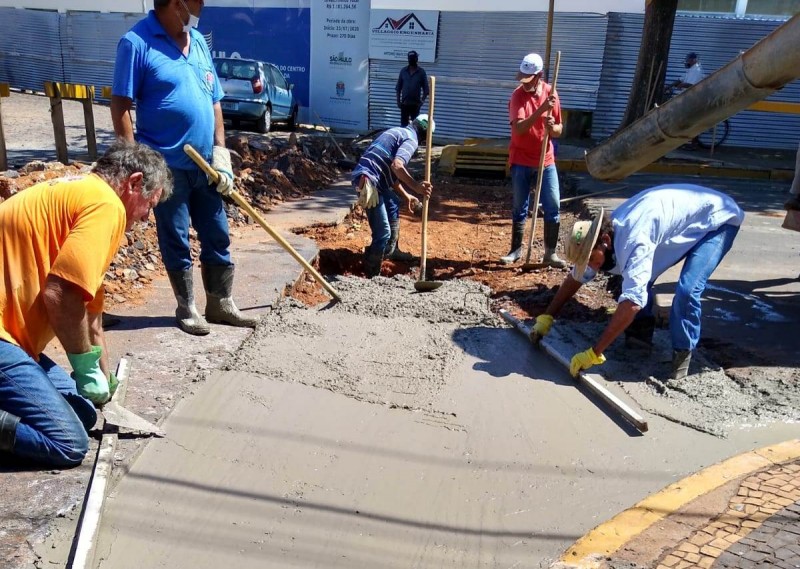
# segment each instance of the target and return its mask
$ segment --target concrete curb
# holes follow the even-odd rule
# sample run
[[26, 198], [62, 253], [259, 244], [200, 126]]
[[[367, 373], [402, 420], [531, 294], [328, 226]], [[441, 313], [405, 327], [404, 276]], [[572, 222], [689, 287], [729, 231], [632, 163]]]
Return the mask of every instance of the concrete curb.
[[620, 549], [629, 541], [659, 521], [676, 512], [690, 502], [730, 482], [770, 466], [786, 463], [800, 458], [800, 438], [741, 454], [706, 468], [666, 487], [593, 529], [569, 548], [555, 566], [582, 569], [597, 569], [601, 564], [602, 560]]

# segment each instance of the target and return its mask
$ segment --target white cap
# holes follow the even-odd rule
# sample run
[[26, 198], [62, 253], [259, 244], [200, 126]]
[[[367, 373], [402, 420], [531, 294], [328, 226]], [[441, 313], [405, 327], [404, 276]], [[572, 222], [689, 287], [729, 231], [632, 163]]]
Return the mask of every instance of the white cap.
[[539, 73], [543, 70], [543, 61], [540, 55], [535, 53], [530, 53], [524, 57], [520, 65], [517, 75], [517, 80], [523, 82], [527, 82], [531, 80], [533, 76]]

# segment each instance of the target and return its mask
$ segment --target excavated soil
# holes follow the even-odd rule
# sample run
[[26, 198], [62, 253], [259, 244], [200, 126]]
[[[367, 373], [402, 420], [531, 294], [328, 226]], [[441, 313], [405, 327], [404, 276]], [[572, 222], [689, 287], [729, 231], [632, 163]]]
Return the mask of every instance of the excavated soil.
[[[489, 287], [495, 308], [506, 308], [519, 317], [533, 317], [542, 312], [567, 274], [567, 269], [544, 269], [527, 272], [523, 271], [520, 264], [508, 267], [497, 260], [507, 253], [510, 245], [510, 186], [507, 182], [490, 180], [477, 181], [442, 176], [434, 178], [434, 193], [430, 204], [428, 226], [428, 280], [447, 281], [455, 279], [467, 279]], [[333, 227], [312, 227], [300, 233], [316, 241], [320, 249], [318, 268], [323, 274], [363, 276], [362, 253], [372, 237], [364, 212], [357, 208], [343, 223]], [[599, 279], [579, 292], [575, 302], [565, 307], [564, 316], [579, 320], [597, 320], [605, 318], [608, 309], [616, 304], [605, 290], [607, 280]], [[420, 256], [421, 220], [403, 210], [400, 221], [400, 245], [402, 250]], [[296, 287], [293, 296], [311, 307], [327, 298], [313, 280], [306, 278]], [[382, 276], [404, 274], [418, 279], [418, 263], [383, 261]], [[542, 254], [542, 222], [539, 218], [530, 261], [537, 262]], [[562, 216], [562, 234], [575, 220], [575, 212], [563, 211]]]

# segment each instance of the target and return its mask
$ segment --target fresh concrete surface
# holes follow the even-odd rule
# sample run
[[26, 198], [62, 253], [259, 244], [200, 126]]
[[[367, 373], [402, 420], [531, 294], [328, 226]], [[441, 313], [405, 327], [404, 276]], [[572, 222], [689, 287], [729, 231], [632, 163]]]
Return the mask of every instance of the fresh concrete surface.
[[[164, 425], [168, 438], [151, 442], [108, 500], [95, 566], [107, 569], [149, 566], [205, 568], [234, 564], [238, 567], [538, 567], [554, 559], [577, 538], [603, 520], [681, 477], [743, 450], [790, 438], [796, 427], [783, 425], [739, 431], [726, 440], [708, 436], [653, 416], [646, 436], [617, 421], [576, 386], [562, 368], [538, 353], [517, 332], [485, 322], [443, 328], [441, 314], [463, 310], [464, 292], [441, 287], [427, 314], [416, 314], [409, 307], [418, 296], [409, 283], [405, 307], [387, 315], [378, 304], [362, 303], [355, 286], [349, 287], [347, 299], [362, 310], [339, 309], [340, 318], [315, 318], [303, 308], [285, 307], [287, 317], [273, 313], [229, 364], [230, 371], [213, 373], [192, 398], [182, 401]], [[409, 385], [403, 379], [404, 362], [427, 353], [403, 352], [408, 336], [421, 337], [445, 333], [458, 349], [437, 386], [412, 405], [358, 396], [359, 387], [336, 385], [337, 374], [353, 375], [367, 388]], [[384, 319], [398, 341], [380, 337], [369, 343], [376, 319]], [[339, 345], [341, 358], [313, 351], [321, 341], [334, 353]], [[378, 297], [374, 283], [363, 286], [367, 299]], [[347, 339], [363, 333], [360, 352]]]

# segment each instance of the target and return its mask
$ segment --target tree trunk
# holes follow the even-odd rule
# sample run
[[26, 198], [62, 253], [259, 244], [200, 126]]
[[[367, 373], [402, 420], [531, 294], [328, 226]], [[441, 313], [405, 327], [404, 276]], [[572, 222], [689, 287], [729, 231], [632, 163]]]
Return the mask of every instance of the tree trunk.
[[619, 130], [628, 126], [646, 114], [659, 99], [664, 83], [674, 22], [677, 10], [678, 0], [647, 0], [640, 48], [637, 65], [626, 111]]

